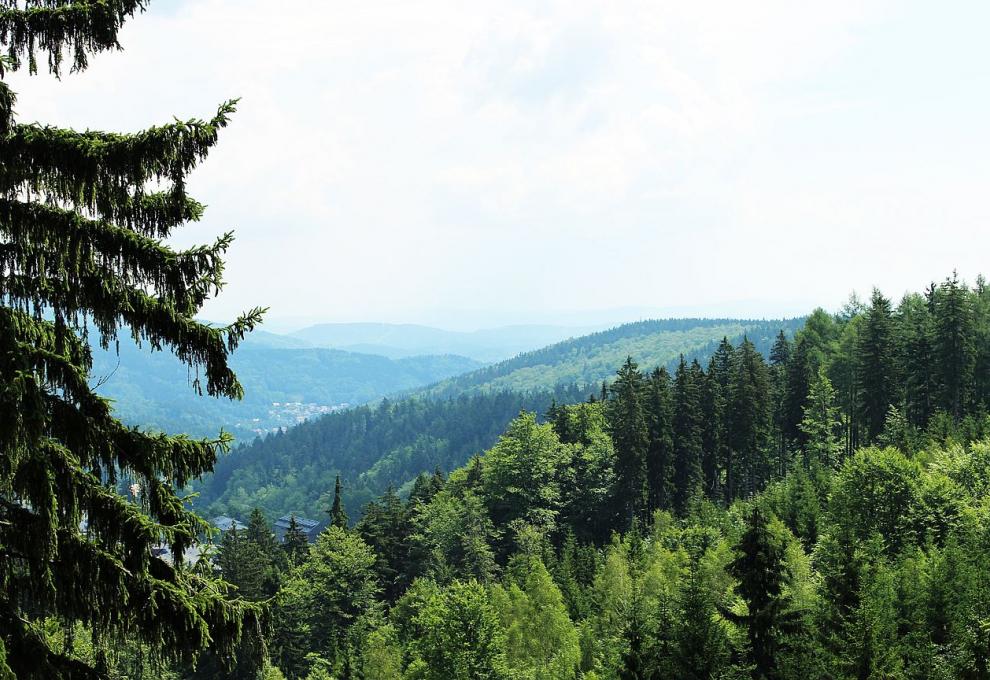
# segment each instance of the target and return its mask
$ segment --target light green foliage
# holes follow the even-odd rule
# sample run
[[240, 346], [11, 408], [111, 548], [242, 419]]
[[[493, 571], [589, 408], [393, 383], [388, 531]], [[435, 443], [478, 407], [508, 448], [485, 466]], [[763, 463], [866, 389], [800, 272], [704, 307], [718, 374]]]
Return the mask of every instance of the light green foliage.
[[829, 508], [832, 520], [856, 540], [865, 541], [877, 534], [882, 537], [892, 554], [909, 545], [924, 545], [928, 540], [942, 541], [960, 516], [962, 499], [961, 490], [950, 478], [934, 470], [926, 470], [916, 461], [908, 458], [897, 449], [863, 449], [844, 464], [835, 482]]
[[454, 578], [474, 578], [483, 582], [489, 582], [495, 574], [496, 566], [492, 543], [496, 536], [494, 525], [487, 513], [483, 500], [471, 491], [466, 491], [459, 497], [451, 490], [443, 490], [434, 499], [420, 510], [415, 520], [417, 531], [412, 540], [420, 546], [420, 550], [426, 557], [425, 571], [444, 583]]
[[520, 680], [564, 680], [577, 677], [581, 653], [577, 631], [570, 619], [560, 591], [540, 559], [536, 556], [520, 554], [508, 565], [511, 576], [506, 586], [494, 586], [493, 597], [506, 631], [507, 665]]
[[371, 549], [357, 536], [338, 527], [332, 526], [320, 534], [308, 559], [289, 573], [284, 582], [277, 603], [276, 615], [282, 622], [279, 643], [280, 665], [284, 670], [294, 672], [306, 665], [300, 654], [299, 644], [325, 657], [335, 669], [345, 661], [348, 650], [348, 627], [372, 607], [378, 587], [374, 572], [375, 556]]
[[361, 670], [363, 680], [394, 680], [401, 677], [403, 657], [402, 649], [399, 645], [396, 632], [393, 626], [387, 624], [371, 631], [364, 639], [361, 648]]
[[824, 367], [820, 367], [817, 376], [811, 384], [809, 392], [804, 408], [804, 416], [799, 426], [806, 437], [805, 452], [805, 467], [811, 469], [812, 462], [827, 467], [832, 467], [838, 463], [841, 450], [838, 436], [841, 426], [841, 420], [836, 402], [836, 393]]
[[505, 650], [505, 631], [484, 587], [475, 580], [464, 582], [456, 581], [427, 600], [412, 622], [423, 632], [421, 636], [414, 640], [410, 649], [413, 660], [406, 676], [420, 680], [508, 680], [511, 676], [506, 665]]
[[561, 501], [558, 477], [569, 462], [570, 450], [561, 444], [551, 424], [537, 424], [535, 414], [523, 413], [510, 424], [506, 432], [492, 449], [487, 452], [482, 470], [482, 489], [492, 517], [498, 525], [509, 525], [519, 520], [540, 528], [547, 533], [554, 531]]

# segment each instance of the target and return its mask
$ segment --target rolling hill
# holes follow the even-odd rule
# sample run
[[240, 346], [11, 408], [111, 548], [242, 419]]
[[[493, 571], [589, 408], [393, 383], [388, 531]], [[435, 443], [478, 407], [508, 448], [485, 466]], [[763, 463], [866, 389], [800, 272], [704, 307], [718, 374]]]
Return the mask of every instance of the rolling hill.
[[765, 355], [780, 329], [790, 335], [803, 325], [803, 319], [767, 321], [689, 319], [639, 322], [559, 343], [407, 393], [404, 398], [331, 414], [238, 448], [218, 463], [214, 475], [197, 486], [202, 506], [212, 512], [243, 516], [255, 506], [272, 515], [294, 512], [315, 516], [324, 509], [336, 474], [341, 474], [348, 487], [346, 502], [352, 515], [390, 484], [400, 488], [421, 472], [457, 467], [493, 444], [510, 420], [522, 409], [544, 413], [554, 399], [560, 403], [580, 401], [599, 390], [600, 381], [611, 376], [627, 356], [633, 356], [643, 367], [674, 364], [680, 355], [705, 360], [724, 336], [737, 340], [745, 333]]
[[127, 342], [121, 342], [119, 355], [112, 351], [97, 351], [94, 356], [93, 381], [101, 395], [112, 399], [118, 416], [129, 424], [170, 432], [185, 432], [195, 436], [215, 436], [222, 427], [243, 442], [277, 428], [295, 425], [308, 418], [378, 399], [385, 395], [425, 385], [479, 367], [479, 362], [460, 356], [418, 356], [394, 360], [386, 357], [302, 346], [297, 346], [301, 341], [272, 334], [261, 334], [247, 342], [233, 354], [231, 364], [245, 388], [245, 398], [239, 402], [196, 395], [190, 384], [195, 377], [169, 353], [147, 351]]

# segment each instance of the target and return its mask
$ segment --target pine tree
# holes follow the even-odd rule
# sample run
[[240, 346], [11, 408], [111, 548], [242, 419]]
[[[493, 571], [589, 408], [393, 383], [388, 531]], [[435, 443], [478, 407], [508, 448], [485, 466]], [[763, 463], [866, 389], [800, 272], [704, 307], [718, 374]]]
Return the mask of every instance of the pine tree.
[[291, 566], [296, 566], [302, 563], [309, 556], [309, 543], [306, 535], [301, 529], [296, 519], [295, 514], [291, 514], [289, 524], [283, 537], [282, 549], [285, 551], [288, 561]]
[[254, 548], [263, 566], [263, 592], [269, 597], [274, 595], [278, 591], [281, 569], [285, 566], [284, 553], [280, 550], [271, 526], [265, 518], [260, 509], [255, 508], [250, 515], [247, 528], [245, 532], [245, 538]]
[[804, 416], [804, 409], [811, 382], [813, 369], [809, 345], [803, 334], [799, 334], [793, 345], [786, 371], [786, 380], [781, 429], [781, 435], [785, 442], [792, 442], [802, 447], [805, 442], [805, 436], [799, 426]]
[[889, 406], [895, 402], [894, 343], [891, 302], [874, 288], [869, 308], [866, 312], [857, 350], [857, 379], [861, 389], [859, 409], [869, 442], [873, 442], [882, 430]]
[[647, 484], [650, 510], [662, 509], [669, 510], [673, 502], [673, 409], [671, 395], [670, 377], [665, 368], [659, 367], [653, 371], [648, 381], [646, 403], [649, 437], [647, 460]]
[[955, 272], [952, 277], [945, 280], [938, 288], [934, 300], [934, 322], [936, 329], [935, 355], [939, 382], [939, 406], [958, 420], [964, 416], [972, 395], [975, 363], [973, 312], [969, 292], [966, 286], [960, 283]]
[[[163, 242], [176, 228], [203, 215], [203, 206], [185, 194], [187, 176], [209, 151], [234, 110], [234, 102], [223, 104], [213, 119], [177, 122], [130, 135], [76, 130], [15, 122], [15, 93], [0, 79], [0, 465], [0, 623], [0, 674], [26, 678], [104, 677], [106, 665], [98, 660], [95, 668], [55, 650], [34, 624], [44, 617], [82, 624], [105, 645], [124, 638], [146, 642], [157, 656], [189, 659], [208, 646], [228, 659], [244, 626], [258, 630], [258, 607], [228, 601], [221, 583], [184, 565], [182, 555], [209, 526], [186, 508], [175, 490], [212, 469], [216, 456], [230, 445], [229, 436], [197, 441], [127, 428], [114, 418], [109, 403], [90, 389], [91, 336], [107, 349], [122, 331], [155, 349], [169, 349], [196, 371], [195, 387], [215, 396], [239, 398], [243, 391], [227, 362], [229, 354], [261, 317], [256, 309], [227, 327], [212, 327], [195, 321], [202, 304], [222, 287], [222, 258], [233, 237], [227, 234], [212, 245], [177, 251]], [[91, 54], [119, 48], [117, 30], [146, 4], [138, 0], [18, 2], [0, 2], [0, 42], [8, 53], [0, 63], [0, 78], [11, 68], [37, 72], [39, 52], [53, 74], [61, 73], [66, 55], [72, 70], [84, 70]], [[142, 491], [131, 501], [117, 493], [117, 479], [133, 480]], [[162, 541], [169, 545], [174, 565], [152, 556], [151, 549]]]
[[236, 527], [232, 527], [223, 535], [217, 556], [217, 563], [224, 580], [237, 587], [238, 595], [248, 600], [257, 601], [265, 599], [269, 594], [265, 592], [265, 573], [267, 561], [254, 542], [249, 539], [246, 531], [238, 531]]
[[780, 329], [769, 355], [769, 362], [771, 389], [771, 408], [777, 448], [778, 468], [778, 474], [783, 475], [788, 465], [788, 445], [784, 432], [786, 420], [786, 413], [785, 408], [786, 402], [788, 369], [791, 353], [791, 345], [784, 333]]
[[838, 409], [835, 405], [835, 391], [824, 368], [820, 368], [816, 380], [812, 383], [805, 408], [805, 416], [800, 426], [807, 437], [805, 467], [809, 468], [812, 460], [828, 468], [837, 465], [841, 445], [836, 434], [841, 425]]
[[681, 514], [686, 514], [692, 503], [701, 497], [703, 480], [702, 461], [702, 420], [699, 377], [702, 371], [695, 361], [689, 367], [682, 354], [674, 379], [673, 391], [674, 413], [673, 421], [674, 509]]
[[932, 317], [932, 300], [917, 294], [905, 296], [899, 306], [897, 316], [899, 332], [898, 337], [898, 361], [902, 367], [904, 380], [904, 401], [909, 422], [918, 427], [925, 427], [934, 411], [937, 394], [935, 377], [937, 372], [934, 342], [934, 323]]
[[771, 417], [769, 401], [769, 376], [766, 364], [751, 342], [745, 336], [735, 354], [727, 406], [728, 416], [729, 444], [733, 452], [736, 474], [727, 483], [727, 500], [730, 502], [741, 494], [752, 495], [769, 479], [769, 468], [767, 454], [771, 446]]
[[331, 525], [346, 530], [349, 525], [349, 519], [344, 509], [342, 501], [342, 489], [339, 473], [336, 477], [333, 503], [328, 513], [331, 519]]
[[727, 428], [728, 424], [726, 408], [735, 349], [724, 336], [709, 362], [708, 370], [702, 385], [702, 403], [704, 424], [703, 431], [703, 465], [706, 495], [713, 500], [721, 498], [724, 493], [722, 476], [731, 477], [734, 473], [734, 461], [732, 457]]
[[779, 538], [773, 535], [766, 517], [759, 508], [754, 508], [748, 517], [746, 530], [737, 547], [738, 555], [728, 568], [728, 572], [739, 580], [735, 590], [747, 605], [747, 614], [739, 615], [727, 610], [721, 612], [730, 620], [745, 626], [750, 645], [748, 651], [753, 668], [752, 677], [758, 680], [772, 680], [780, 677], [778, 663], [784, 637], [798, 628], [798, 614], [792, 609], [790, 598], [785, 589], [787, 575], [784, 560], [784, 548]]
[[405, 508], [391, 484], [381, 498], [368, 504], [356, 527], [358, 534], [375, 552], [377, 557], [376, 568], [383, 593], [388, 601], [394, 602], [408, 586], [412, 576], [408, 571], [410, 550], [409, 539], [412, 528]]
[[618, 503], [621, 517], [629, 521], [642, 514], [647, 504], [647, 466], [646, 462], [649, 434], [644, 404], [645, 390], [645, 381], [635, 362], [629, 356], [618, 372], [617, 377], [610, 389], [611, 398], [608, 403], [609, 424], [615, 444]]

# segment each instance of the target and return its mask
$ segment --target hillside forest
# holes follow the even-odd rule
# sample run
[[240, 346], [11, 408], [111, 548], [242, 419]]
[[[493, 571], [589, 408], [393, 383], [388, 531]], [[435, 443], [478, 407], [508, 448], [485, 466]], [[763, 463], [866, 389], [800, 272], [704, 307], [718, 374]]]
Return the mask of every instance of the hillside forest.
[[[270, 605], [266, 664], [236, 668], [228, 677], [345, 678], [553, 678], [990, 678], [990, 508], [986, 500], [990, 485], [990, 372], [990, 293], [982, 279], [971, 289], [954, 277], [919, 294], [906, 295], [896, 307], [878, 291], [864, 305], [854, 300], [835, 316], [817, 310], [791, 341], [781, 334], [766, 360], [748, 340], [721, 343], [707, 363], [679, 361], [674, 370], [642, 368], [629, 357], [603, 390], [578, 404], [552, 405], [543, 419], [530, 412], [519, 413], [492, 447], [453, 472], [420, 475], [405, 498], [389, 488], [350, 522], [340, 502], [347, 486], [338, 484], [327, 527], [311, 546], [292, 528], [278, 545], [262, 512], [255, 512], [246, 530], [226, 532], [218, 546], [217, 563], [242, 598]], [[203, 670], [176, 671], [176, 677], [217, 677], [224, 672], [204, 661]]]

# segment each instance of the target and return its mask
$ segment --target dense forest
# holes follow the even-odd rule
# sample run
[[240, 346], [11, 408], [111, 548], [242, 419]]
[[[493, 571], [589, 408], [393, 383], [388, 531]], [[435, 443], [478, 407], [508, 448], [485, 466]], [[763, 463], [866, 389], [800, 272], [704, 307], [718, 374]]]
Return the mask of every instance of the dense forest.
[[[348, 488], [346, 506], [352, 514], [392, 484], [404, 495], [419, 473], [453, 469], [492, 445], [511, 420], [523, 409], [545, 415], [553, 402], [563, 404], [583, 401], [589, 394], [599, 392], [601, 383], [635, 350], [673, 371], [680, 351], [689, 360], [708, 360], [726, 331], [738, 332], [737, 342], [745, 332], [758, 351], [767, 356], [781, 328], [789, 337], [805, 320], [757, 321], [683, 319], [640, 322], [556, 344], [418, 391], [405, 399], [388, 399], [380, 404], [330, 414], [284, 432], [271, 434], [239, 448], [218, 463], [214, 475], [195, 488], [202, 494], [197, 502], [207, 515], [224, 514], [245, 518], [254, 506], [261, 508], [270, 519], [293, 511], [314, 518], [328, 506], [335, 476], [342, 475]], [[524, 374], [527, 379], [512, 390], [512, 379]]]
[[350, 523], [336, 494], [328, 527], [311, 547], [291, 527], [284, 544], [276, 545], [262, 513], [253, 513], [248, 530], [224, 534], [216, 561], [245, 598], [271, 604], [270, 663], [236, 673], [315, 680], [319, 678], [990, 678], [990, 507], [986, 504], [990, 481], [990, 291], [981, 279], [972, 290], [953, 277], [921, 294], [905, 296], [897, 307], [877, 291], [865, 305], [853, 300], [838, 316], [816, 311], [792, 341], [780, 334], [766, 361], [748, 339], [721, 343], [706, 365], [681, 359], [674, 370], [642, 370], [630, 357], [600, 395], [578, 404], [552, 407], [544, 424], [532, 412], [518, 415], [491, 449], [448, 474], [419, 475], [405, 500], [390, 488]]

